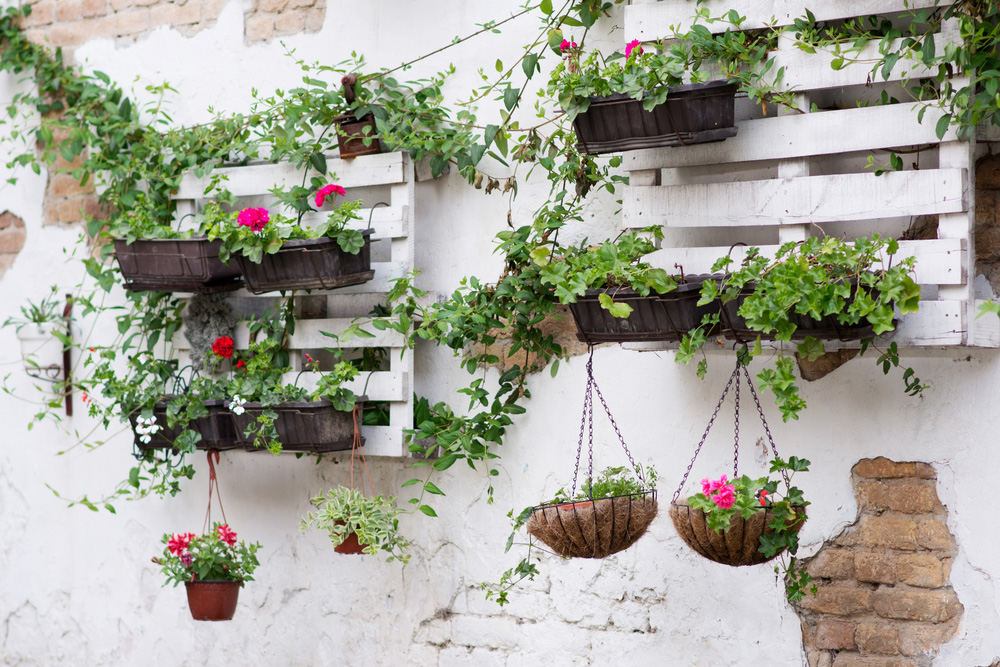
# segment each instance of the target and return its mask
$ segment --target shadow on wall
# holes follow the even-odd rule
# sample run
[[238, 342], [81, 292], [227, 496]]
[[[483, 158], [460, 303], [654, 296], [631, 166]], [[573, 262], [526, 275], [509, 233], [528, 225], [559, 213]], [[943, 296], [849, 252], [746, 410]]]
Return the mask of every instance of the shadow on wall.
[[936, 471], [930, 464], [919, 462], [895, 462], [881, 458], [860, 460], [852, 469], [852, 482], [859, 510], [858, 520], [826, 543], [814, 557], [801, 561], [818, 585], [816, 597], [807, 594], [795, 607], [801, 621], [804, 648], [810, 667], [859, 667], [876, 664], [897, 667], [928, 667], [938, 648], [956, 635], [964, 609], [949, 581], [951, 565], [958, 547], [947, 527], [947, 512], [936, 494]]

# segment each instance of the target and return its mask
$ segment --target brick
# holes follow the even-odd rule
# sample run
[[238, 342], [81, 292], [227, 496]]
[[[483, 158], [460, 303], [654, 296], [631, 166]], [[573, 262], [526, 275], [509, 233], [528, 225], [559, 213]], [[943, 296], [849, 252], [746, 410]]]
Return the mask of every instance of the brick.
[[66, 21], [77, 20], [81, 18], [81, 0], [60, 0], [56, 7], [56, 20], [61, 21]]
[[115, 12], [119, 12], [134, 6], [134, 0], [109, 0], [111, 7]]
[[952, 552], [955, 547], [955, 542], [946, 525], [943, 520], [933, 519], [924, 519], [918, 522], [916, 536], [919, 546], [930, 550], [934, 550]]
[[25, 225], [23, 220], [9, 211], [4, 211], [0, 216], [0, 230], [11, 228], [11, 227], [24, 229]]
[[953, 590], [949, 588], [936, 591], [907, 591], [892, 589], [881, 589], [872, 593], [870, 601], [873, 609], [880, 617], [902, 620], [911, 620], [938, 623], [948, 620], [961, 613], [963, 608]]
[[272, 17], [268, 16], [251, 16], [245, 20], [245, 30], [246, 40], [251, 43], [266, 41], [272, 37], [274, 32], [274, 22]]
[[897, 579], [897, 573], [896, 558], [894, 554], [876, 553], [859, 553], [854, 555], [854, 568], [857, 580], [862, 582], [888, 584], [895, 584]]
[[8, 253], [15, 254], [23, 248], [26, 238], [26, 231], [23, 227], [9, 227], [0, 231], [0, 253]]
[[932, 465], [922, 462], [915, 462], [915, 471], [918, 478], [925, 479], [936, 479], [936, 470]]
[[808, 667], [832, 667], [832, 658], [830, 653], [825, 651], [809, 650], [806, 654]]
[[305, 32], [319, 32], [323, 27], [327, 10], [314, 8], [308, 10], [305, 17]]
[[833, 663], [833, 667], [916, 667], [916, 663], [912, 660], [907, 658], [893, 657], [884, 657], [862, 656], [855, 653], [841, 652], [836, 657]]
[[55, 0], [42, 0], [32, 5], [32, 13], [25, 19], [24, 24], [27, 27], [33, 27], [51, 24], [55, 18]]
[[976, 163], [975, 182], [975, 186], [977, 190], [1000, 190], [1000, 158], [991, 155], [985, 157]]
[[155, 26], [162, 25], [182, 25], [200, 22], [202, 18], [200, 3], [194, 2], [190, 2], [185, 5], [178, 5], [174, 4], [157, 6], [150, 9], [150, 23]]
[[[162, 0], [135, 0], [135, 6], [140, 7], [158, 5]], [[199, 4], [196, 2], [190, 2], [187, 4]], [[178, 3], [178, 6], [184, 4], [182, 3]], [[171, 6], [169, 5], [159, 5], [162, 6]]]
[[853, 623], [829, 619], [817, 620], [812, 646], [818, 649], [831, 649], [838, 650], [855, 648], [855, 636], [856, 628]]
[[81, 212], [84, 207], [84, 197], [75, 197], [69, 199], [61, 200], [56, 203], [57, 211], [57, 222], [66, 223], [79, 222], [82, 218]]
[[4, 254], [0, 253], [0, 277], [2, 277], [4, 273], [12, 267], [17, 257], [17, 253], [8, 253]]
[[911, 623], [901, 624], [899, 628], [900, 651], [903, 655], [912, 656], [918, 656], [935, 651], [942, 645], [948, 642], [957, 634], [959, 626], [958, 619], [954, 619], [947, 623], [930, 625]]
[[845, 616], [871, 610], [871, 591], [863, 589], [834, 586], [819, 586], [815, 596], [807, 595], [797, 604], [806, 610]]
[[290, 0], [259, 0], [257, 11], [260, 12], [280, 12], [284, 10], [289, 1]]
[[859, 506], [862, 510], [891, 511], [909, 514], [920, 514], [933, 512], [942, 508], [932, 481], [913, 478], [886, 480], [859, 480], [855, 485], [855, 493]]
[[275, 28], [277, 33], [284, 35], [298, 33], [303, 31], [305, 27], [305, 13], [300, 11], [291, 11], [281, 14], [275, 21]]
[[860, 543], [868, 547], [907, 550], [914, 550], [918, 549], [917, 528], [917, 522], [911, 519], [888, 516], [862, 516], [858, 526], [858, 539]]
[[107, 0], [82, 0], [81, 7], [82, 15], [86, 18], [102, 16], [107, 13]]
[[915, 464], [912, 462], [906, 462], [900, 463], [894, 462], [884, 457], [878, 457], [874, 459], [863, 459], [854, 466], [852, 472], [860, 477], [871, 478], [890, 478], [911, 477], [915, 476]]
[[81, 186], [78, 180], [68, 174], [57, 174], [51, 180], [48, 194], [55, 197], [62, 198], [85, 193], [93, 192], [93, 185]]
[[935, 556], [923, 554], [906, 554], [900, 556], [897, 562], [897, 573], [900, 581], [908, 585], [923, 588], [937, 588], [944, 585], [946, 576], [944, 563]]
[[826, 548], [822, 550], [808, 563], [807, 572], [815, 578], [846, 579], [854, 577], [854, 557], [852, 552], [845, 549]]
[[881, 655], [899, 655], [899, 638], [897, 626], [883, 623], [862, 622], [858, 624], [855, 637], [858, 648], [862, 655], [872, 654]]
[[56, 202], [49, 201], [44, 204], [43, 209], [43, 224], [48, 225], [58, 223], [58, 206]]
[[218, 18], [229, 0], [203, 0], [203, 15], [205, 20], [214, 20]]
[[312, 7], [315, 5], [315, 0], [289, 0], [288, 7], [293, 9], [297, 8]]
[[100, 35], [106, 37], [116, 37], [135, 34], [150, 29], [150, 18], [148, 10], [144, 9], [114, 14], [99, 20], [96, 31]]
[[48, 31], [48, 38], [51, 44], [56, 47], [78, 45], [83, 43], [95, 36], [86, 22], [75, 22], [73, 23], [55, 25]]

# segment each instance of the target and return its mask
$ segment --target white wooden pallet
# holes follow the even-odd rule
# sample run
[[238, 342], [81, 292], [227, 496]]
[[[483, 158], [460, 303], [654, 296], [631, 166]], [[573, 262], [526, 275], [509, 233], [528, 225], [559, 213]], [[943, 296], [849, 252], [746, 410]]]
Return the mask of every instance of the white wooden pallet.
[[[729, 253], [731, 245], [748, 239], [772, 238], [761, 250], [772, 255], [783, 242], [800, 240], [834, 222], [840, 235], [851, 229], [897, 231], [902, 217], [938, 215], [938, 239], [901, 242], [901, 256], [917, 257], [916, 280], [925, 288], [918, 313], [905, 316], [890, 339], [902, 346], [927, 347], [958, 345], [1000, 347], [1000, 327], [990, 318], [975, 319], [979, 303], [974, 297], [974, 142], [960, 142], [952, 128], [939, 140], [934, 130], [942, 112], [928, 108], [921, 124], [917, 120], [918, 107], [911, 102], [880, 106], [857, 106], [869, 83], [886, 84], [881, 71], [873, 76], [872, 65], [877, 59], [877, 45], [872, 44], [858, 62], [836, 70], [830, 67], [833, 54], [807, 54], [783, 37], [782, 48], [773, 53], [772, 73], [784, 68], [780, 89], [795, 92], [798, 109], [763, 117], [737, 117], [738, 135], [723, 142], [626, 152], [622, 161], [632, 183], [623, 192], [623, 225], [627, 230], [662, 224], [674, 246], [692, 242], [700, 247], [666, 247], [649, 257], [651, 263], [675, 273], [677, 264], [688, 274], [707, 273], [716, 259]], [[729, 0], [634, 2], [625, 9], [625, 38], [645, 40], [668, 38], [692, 25], [696, 11], [707, 9], [712, 17], [733, 9], [746, 19], [742, 28], [788, 25], [806, 13], [802, 0]], [[828, 0], [808, 7], [819, 21], [875, 14], [900, 16], [911, 10], [937, 6], [936, 0]], [[929, 147], [921, 156], [921, 168], [877, 175], [862, 166], [869, 152], [916, 146]], [[921, 71], [919, 64], [900, 60], [889, 74], [888, 83], [903, 81]], [[829, 101], [834, 95], [842, 108], [811, 112], [812, 99]], [[955, 33], [949, 23], [937, 40], [939, 50]], [[732, 26], [726, 21], [706, 24], [719, 33]], [[738, 247], [731, 252], [738, 262], [746, 251]], [[629, 346], [651, 350], [649, 343]]]
[[[329, 291], [311, 290], [311, 295], [325, 294], [329, 311], [337, 317], [298, 320], [289, 345], [294, 370], [285, 381], [295, 380], [302, 365], [302, 351], [336, 346], [336, 341], [322, 332], [338, 334], [351, 324], [354, 317], [365, 316], [373, 303], [383, 302], [391, 280], [402, 277], [414, 269], [414, 237], [412, 225], [415, 198], [414, 187], [414, 165], [406, 152], [358, 156], [350, 160], [328, 157], [326, 182], [342, 185], [351, 197], [352, 189], [385, 186], [389, 187], [389, 206], [364, 208], [360, 212], [362, 219], [353, 223], [356, 229], [367, 229], [371, 219], [372, 241], [387, 240], [390, 245], [389, 260], [371, 263], [376, 276], [370, 282]], [[343, 345], [350, 348], [387, 347], [388, 370], [363, 373], [351, 385], [351, 389], [373, 401], [389, 402], [389, 425], [364, 427], [366, 456], [408, 456], [403, 433], [413, 427], [413, 351], [406, 348], [402, 335], [392, 331], [373, 331], [374, 338], [353, 338]], [[302, 172], [285, 163], [215, 169], [210, 177], [185, 176], [176, 195], [178, 216], [194, 213], [207, 199], [206, 190], [214, 178], [224, 178], [224, 187], [238, 197], [265, 197], [274, 186], [302, 182]], [[247, 326], [239, 325], [235, 337], [236, 348], [245, 348], [250, 341]], [[314, 388], [320, 374], [307, 372], [298, 377], [298, 386]], [[242, 290], [230, 295], [273, 302], [279, 293], [256, 296]], [[320, 220], [322, 212], [304, 215], [303, 222], [307, 226]]]

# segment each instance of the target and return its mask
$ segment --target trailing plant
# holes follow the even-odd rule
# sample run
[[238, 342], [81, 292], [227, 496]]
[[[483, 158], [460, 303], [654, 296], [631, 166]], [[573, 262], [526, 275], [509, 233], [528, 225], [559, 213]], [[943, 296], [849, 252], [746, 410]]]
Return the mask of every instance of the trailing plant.
[[235, 581], [239, 582], [254, 581], [252, 575], [259, 563], [257, 552], [262, 546], [258, 543], [237, 542], [237, 536], [227, 524], [215, 523], [211, 531], [199, 536], [192, 533], [165, 534], [161, 541], [166, 545], [162, 556], [151, 560], [162, 567], [162, 571], [166, 578], [164, 585], [172, 582], [176, 586], [181, 583], [197, 581]]
[[387, 563], [397, 559], [406, 565], [410, 558], [408, 551], [411, 542], [400, 534], [398, 516], [403, 512], [396, 505], [396, 498], [382, 495], [365, 496], [361, 490], [342, 486], [328, 490], [325, 495], [318, 495], [310, 500], [317, 510], [311, 511], [302, 519], [301, 526], [302, 530], [313, 528], [327, 531], [333, 546], [339, 546], [352, 533], [356, 533], [358, 541], [366, 554], [375, 555], [380, 551], [385, 551]]

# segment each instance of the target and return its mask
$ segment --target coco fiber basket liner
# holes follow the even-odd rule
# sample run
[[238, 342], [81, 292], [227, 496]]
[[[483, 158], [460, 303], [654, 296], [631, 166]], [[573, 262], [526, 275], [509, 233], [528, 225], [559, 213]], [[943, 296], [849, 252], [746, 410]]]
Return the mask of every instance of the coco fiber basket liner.
[[[671, 503], [669, 513], [677, 532], [688, 546], [707, 559], [723, 564], [734, 566], [757, 565], [773, 559], [779, 554], [769, 557], [760, 551], [760, 536], [774, 532], [770, 527], [775, 515], [769, 510], [753, 514], [749, 519], [745, 520], [738, 513], [731, 518], [730, 529], [721, 534], [708, 528], [704, 511], [679, 503]], [[805, 520], [804, 515], [794, 528], [796, 532], [800, 529]]]
[[658, 512], [656, 491], [589, 501], [539, 506], [534, 509], [526, 525], [527, 532], [546, 544], [556, 553], [563, 557], [602, 558], [626, 549], [642, 537]]

